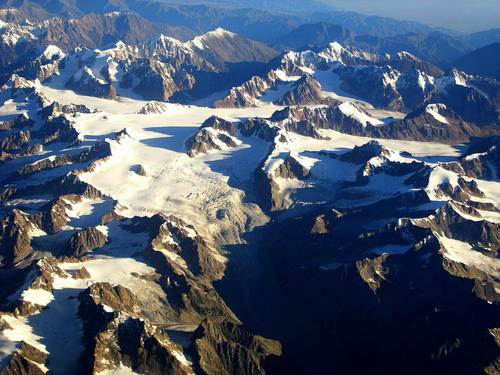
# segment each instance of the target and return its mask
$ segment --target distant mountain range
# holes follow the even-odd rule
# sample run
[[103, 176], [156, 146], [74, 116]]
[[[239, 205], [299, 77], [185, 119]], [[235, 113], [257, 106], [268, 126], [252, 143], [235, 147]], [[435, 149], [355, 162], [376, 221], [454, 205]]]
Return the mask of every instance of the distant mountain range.
[[[468, 73], [490, 77], [500, 80], [500, 41], [483, 47], [473, 51], [457, 60], [453, 64], [454, 66]], [[496, 61], [498, 63], [491, 63]]]
[[402, 21], [383, 17], [367, 16], [352, 12], [344, 12], [318, 1], [310, 1], [306, 3], [298, 1], [240, 1], [228, 0], [182, 1], [105, 0], [96, 2], [77, 0], [26, 0], [20, 4], [13, 0], [1, 0], [0, 8], [7, 9], [1, 17], [7, 20], [26, 18], [40, 20], [55, 16], [66, 18], [78, 18], [90, 13], [106, 13], [114, 11], [133, 11], [154, 22], [165, 23], [174, 26], [183, 26], [191, 29], [197, 33], [202, 33], [217, 27], [222, 27], [247, 37], [266, 42], [270, 42], [304, 23], [325, 22], [337, 24], [347, 27], [361, 34], [370, 34], [384, 37], [407, 33], [427, 33], [436, 29], [427, 25], [415, 22]]
[[[450, 67], [451, 63], [477, 48], [500, 41], [500, 28], [464, 35], [415, 22], [402, 21], [384, 17], [368, 16], [353, 12], [342, 11], [319, 1], [305, 3], [298, 1], [242, 1], [228, 0], [184, 1], [172, 0], [164, 1], [142, 0], [104, 0], [95, 2], [79, 0], [26, 0], [20, 4], [13, 0], [0, 0], [0, 19], [7, 21], [27, 19], [40, 21], [55, 17], [62, 18], [59, 26], [62, 36], [53, 24], [47, 34], [47, 40], [57, 40], [58, 44], [76, 45], [88, 36], [89, 40], [84, 46], [95, 47], [120, 39], [127, 43], [142, 42], [154, 35], [164, 34], [182, 40], [187, 40], [195, 35], [221, 27], [245, 37], [270, 44], [279, 49], [299, 49], [305, 46], [323, 47], [334, 41], [351, 44], [370, 52], [391, 54], [404, 50], [445, 69]], [[128, 14], [97, 27], [97, 16], [116, 11]], [[70, 27], [63, 19], [80, 19]]]
[[500, 41], [500, 28], [496, 28], [494, 29], [486, 30], [478, 32], [461, 37], [461, 39], [473, 45], [478, 48]]

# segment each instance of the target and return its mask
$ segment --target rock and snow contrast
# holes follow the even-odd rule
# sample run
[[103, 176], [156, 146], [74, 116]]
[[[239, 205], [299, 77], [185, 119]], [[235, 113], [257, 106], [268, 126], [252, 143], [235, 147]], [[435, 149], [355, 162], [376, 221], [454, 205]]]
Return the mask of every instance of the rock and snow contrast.
[[[158, 36], [118, 32], [116, 18], [125, 17], [132, 24], [135, 16], [113, 13], [88, 19], [0, 23], [4, 54], [0, 79], [0, 374], [212, 374], [499, 373], [500, 328], [500, 83], [454, 70], [446, 73], [406, 52], [380, 56], [334, 42], [321, 49], [282, 53], [220, 28], [196, 37], [180, 29], [148, 24], [148, 31], [171, 34]], [[71, 39], [70, 23], [85, 32], [91, 20], [125, 39], [101, 49]], [[251, 70], [237, 76], [233, 69], [239, 64], [261, 67], [259, 75]], [[53, 34], [58, 29], [65, 36], [56, 41]]]

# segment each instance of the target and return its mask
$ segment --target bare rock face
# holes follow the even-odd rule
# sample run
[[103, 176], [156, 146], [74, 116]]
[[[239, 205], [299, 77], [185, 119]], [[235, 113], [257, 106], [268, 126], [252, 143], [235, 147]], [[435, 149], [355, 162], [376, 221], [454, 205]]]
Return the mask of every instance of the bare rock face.
[[140, 114], [159, 114], [163, 113], [167, 110], [168, 106], [168, 104], [163, 102], [155, 101], [150, 101], [140, 109], [137, 113]]
[[65, 210], [71, 208], [70, 204], [63, 197], [59, 197], [59, 198], [43, 206], [40, 213], [36, 214], [36, 218], [39, 225], [45, 232], [53, 234], [59, 232], [67, 223], [69, 219]]
[[53, 101], [50, 105], [43, 107], [38, 113], [45, 121], [49, 121], [57, 117], [62, 113], [67, 114], [71, 114], [75, 115], [79, 113], [91, 113], [90, 109], [84, 105], [68, 104], [70, 105], [63, 105], [55, 101]]
[[212, 128], [216, 130], [223, 131], [231, 135], [235, 135], [237, 131], [237, 130], [234, 124], [228, 121], [223, 119], [216, 116], [211, 116], [211, 117], [204, 121], [204, 122], [201, 126], [201, 128]]
[[79, 299], [85, 303], [90, 303], [88, 299], [92, 299], [92, 303], [105, 305], [108, 306], [115, 311], [122, 311], [134, 316], [138, 315], [139, 309], [139, 303], [136, 296], [128, 289], [120, 285], [114, 286], [108, 283], [94, 283], [85, 291], [80, 294]]
[[36, 225], [30, 219], [30, 215], [26, 214], [21, 211], [15, 209], [1, 222], [0, 231], [0, 261], [4, 264], [14, 264], [24, 259], [34, 252], [31, 246], [31, 236], [30, 231], [37, 229]]
[[123, 364], [138, 373], [187, 375], [193, 371], [178, 359], [179, 354], [175, 355], [174, 350], [182, 354], [182, 348], [170, 341], [168, 335], [138, 316], [139, 310], [138, 301], [134, 294], [126, 288], [119, 286], [112, 287], [109, 283], [96, 283], [79, 295], [80, 306], [78, 314], [84, 325], [84, 351], [80, 359], [80, 374], [90, 374], [106, 370], [113, 370]]
[[286, 94], [272, 103], [285, 106], [296, 105], [309, 105], [328, 104], [336, 101], [324, 96], [322, 92], [320, 84], [310, 75], [306, 74], [296, 82]]
[[16, 73], [25, 78], [31, 80], [37, 79], [42, 82], [48, 80], [54, 75], [59, 73], [59, 68], [65, 56], [64, 52], [55, 46], [51, 45], [36, 51], [32, 59], [21, 67], [15, 69]]
[[277, 211], [282, 210], [287, 208], [286, 200], [284, 196], [280, 190], [279, 186], [263, 169], [258, 167], [255, 171], [254, 176], [255, 190], [259, 197], [259, 204], [263, 210], [268, 211]]
[[22, 131], [17, 133], [14, 133], [2, 139], [0, 146], [0, 151], [10, 152], [20, 150], [25, 144], [29, 142], [31, 135], [29, 131]]
[[177, 92], [191, 89], [194, 85], [195, 81], [194, 77], [187, 73], [182, 71], [176, 71], [171, 65], [163, 63], [154, 59], [138, 59], [130, 66], [120, 83], [120, 87], [131, 88], [145, 99], [155, 101], [166, 101]]
[[371, 141], [361, 146], [356, 146], [350, 151], [341, 155], [340, 160], [360, 165], [377, 156], [389, 156], [390, 153], [383, 145], [376, 141]]
[[17, 317], [27, 317], [38, 313], [45, 307], [36, 303], [26, 301], [20, 298], [22, 292], [26, 290], [43, 290], [49, 292], [53, 291], [55, 277], [64, 278], [68, 277], [63, 270], [59, 268], [57, 260], [52, 257], [45, 257], [38, 260], [33, 261], [29, 266], [22, 270], [18, 280], [10, 285], [8, 291], [13, 296], [10, 301], [4, 301], [4, 311], [7, 311]]
[[495, 258], [499, 256], [500, 248], [500, 224], [490, 222], [485, 220], [481, 220], [480, 214], [477, 221], [468, 220], [464, 218], [463, 213], [472, 216], [478, 216], [474, 208], [467, 208], [467, 206], [452, 202], [449, 203], [437, 210], [435, 215], [431, 218], [420, 221], [420, 226], [432, 228], [433, 232], [446, 237], [451, 238], [473, 244], [475, 251], [479, 251], [487, 255]]
[[84, 267], [82, 267], [79, 271], [75, 272], [72, 276], [73, 279], [90, 279], [91, 277], [91, 275], [88, 270]]
[[412, 109], [421, 107], [423, 103], [429, 102], [435, 93], [435, 89], [432, 83], [432, 75], [425, 74], [422, 69], [418, 70], [412, 70], [405, 72], [398, 68], [403, 73], [399, 78], [396, 85], [398, 90], [402, 97], [404, 105], [407, 108]]
[[48, 354], [23, 341], [19, 349], [12, 355], [7, 364], [0, 372], [3, 375], [43, 375], [45, 373], [39, 365], [44, 365], [48, 359]]
[[310, 169], [302, 164], [292, 153], [289, 153], [284, 160], [284, 161], [274, 172], [275, 177], [283, 177], [281, 178], [291, 179], [306, 180], [310, 175]]
[[71, 89], [80, 94], [104, 98], [113, 100], [117, 100], [117, 95], [116, 90], [113, 85], [95, 77], [92, 71], [88, 67], [84, 66], [79, 74], [70, 78], [66, 85], [70, 89]]
[[0, 130], [18, 129], [22, 129], [31, 128], [35, 123], [34, 121], [30, 119], [27, 115], [23, 113], [10, 120], [4, 122], [0, 122]]
[[398, 120], [391, 123], [387, 132], [388, 138], [395, 137], [390, 135], [392, 132], [403, 140], [404, 132], [412, 134], [415, 140], [426, 141], [440, 140], [451, 143], [469, 140], [470, 137], [481, 136], [482, 132], [480, 128], [473, 124], [465, 122], [457, 113], [441, 102], [436, 104], [431, 104], [421, 107], [407, 115], [404, 120]]
[[329, 233], [328, 228], [328, 223], [325, 219], [325, 215], [320, 215], [315, 218], [313, 226], [310, 233], [313, 234], [325, 234]]
[[488, 80], [483, 78], [474, 80], [470, 83], [474, 86], [481, 87], [481, 90], [490, 92], [488, 97], [473, 87], [467, 87], [455, 84], [451, 85], [446, 88], [446, 95], [443, 95], [442, 101], [459, 114], [461, 118], [469, 122], [474, 123], [482, 127], [487, 126], [491, 126], [498, 127], [500, 120], [499, 101], [497, 92], [500, 90], [500, 84], [494, 80]]
[[35, 289], [42, 289], [47, 291], [51, 291], [54, 287], [54, 277], [57, 276], [61, 278], [67, 278], [67, 276], [63, 270], [59, 267], [56, 259], [52, 257], [45, 257], [35, 262], [34, 268], [38, 274], [30, 286]]
[[272, 142], [279, 132], [279, 128], [272, 126], [269, 122], [259, 119], [248, 119], [240, 126], [240, 130], [242, 135], [247, 137], [251, 136], [255, 136], [268, 142]]
[[277, 111], [268, 119], [272, 124], [282, 129], [319, 140], [328, 139], [328, 137], [323, 137], [318, 131], [318, 127], [316, 124], [316, 119], [313, 118], [312, 111], [307, 107], [287, 107], [282, 110]]
[[266, 374], [262, 366], [262, 361], [269, 356], [277, 356], [281, 355], [281, 346], [278, 342], [261, 337], [249, 334], [233, 323], [227, 322], [215, 323], [205, 320], [195, 332], [193, 337], [194, 343], [191, 349], [194, 350], [199, 358], [198, 362], [202, 371], [207, 374], [223, 374], [227, 375], [234, 374]]
[[68, 241], [67, 248], [67, 254], [79, 257], [87, 253], [92, 251], [105, 245], [107, 241], [107, 236], [95, 227], [89, 227], [72, 235]]
[[59, 116], [52, 119], [47, 120], [42, 128], [33, 134], [35, 137], [43, 139], [43, 144], [50, 144], [56, 142], [62, 142], [72, 144], [76, 144], [79, 140], [79, 134], [74, 127], [71, 121], [62, 116]]
[[385, 281], [385, 275], [389, 272], [384, 266], [384, 262], [388, 256], [387, 254], [378, 257], [374, 259], [370, 259], [366, 258], [356, 262], [356, 266], [360, 276], [369, 286], [374, 292], [378, 289], [383, 281]]
[[401, 73], [387, 65], [382, 67], [374, 66], [358, 66], [354, 67], [350, 66], [337, 68], [336, 72], [341, 76], [342, 82], [342, 89], [365, 99], [377, 106], [396, 109], [404, 107], [402, 98], [394, 85]]
[[86, 150], [73, 155], [63, 154], [52, 159], [50, 158], [43, 159], [35, 163], [28, 164], [22, 167], [17, 170], [17, 175], [26, 175], [35, 173], [44, 170], [56, 168], [65, 165], [73, 163], [88, 163], [111, 156], [111, 149], [108, 141], [102, 140], [97, 142], [91, 147]]
[[254, 99], [261, 96], [265, 91], [267, 89], [275, 83], [275, 78], [268, 75], [267, 79], [259, 77], [253, 77], [242, 85], [240, 87], [232, 88], [228, 96], [213, 103], [214, 108], [240, 108], [255, 106]]
[[441, 164], [443, 168], [474, 178], [493, 180], [500, 177], [500, 137], [491, 137], [491, 139], [486, 146], [486, 148], [481, 148], [474, 153], [466, 156], [455, 162], [445, 163]]
[[236, 133], [236, 127], [231, 123], [215, 116], [212, 116], [202, 124], [196, 134], [186, 141], [186, 148], [187, 152], [190, 157], [196, 157], [197, 155], [206, 153], [212, 150], [221, 150], [225, 147], [234, 147], [238, 146], [237, 139], [233, 137]]
[[135, 172], [137, 175], [145, 177], [147, 176], [147, 173], [145, 169], [142, 165], [140, 165], [136, 168]]

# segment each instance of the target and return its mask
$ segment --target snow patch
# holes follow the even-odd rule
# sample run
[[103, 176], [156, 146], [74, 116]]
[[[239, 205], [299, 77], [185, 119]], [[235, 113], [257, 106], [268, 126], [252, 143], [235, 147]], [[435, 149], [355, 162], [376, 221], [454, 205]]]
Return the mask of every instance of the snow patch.
[[350, 102], [343, 102], [338, 108], [346, 115], [353, 118], [359, 122], [364, 126], [370, 125], [375, 126], [383, 125], [383, 122], [368, 115], [364, 113], [355, 105]]
[[438, 236], [438, 239], [441, 245], [443, 256], [453, 261], [474, 267], [485, 272], [490, 275], [500, 275], [500, 259], [489, 257], [473, 249], [471, 245], [467, 243], [442, 236]]
[[116, 368], [111, 370], [107, 370], [96, 373], [96, 375], [139, 375], [130, 368], [126, 366], [122, 363], [120, 363], [120, 365]]
[[448, 120], [438, 112], [441, 110], [446, 110], [446, 105], [442, 104], [430, 104], [426, 106], [426, 112], [433, 116], [436, 120], [440, 122], [445, 124], [449, 124]]
[[39, 305], [44, 306], [48, 305], [54, 298], [53, 294], [51, 292], [41, 289], [32, 289], [30, 288], [21, 293], [21, 300]]

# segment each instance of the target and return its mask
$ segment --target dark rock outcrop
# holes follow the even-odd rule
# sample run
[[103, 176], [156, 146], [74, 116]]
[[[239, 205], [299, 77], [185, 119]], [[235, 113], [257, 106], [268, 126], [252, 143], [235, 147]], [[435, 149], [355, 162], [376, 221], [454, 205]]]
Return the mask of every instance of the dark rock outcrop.
[[310, 75], [306, 74], [296, 82], [293, 85], [290, 90], [280, 98], [275, 100], [273, 103], [277, 105], [287, 106], [294, 105], [314, 105], [325, 104], [334, 102], [334, 100], [324, 96], [322, 92], [320, 84]]
[[266, 374], [262, 366], [262, 361], [267, 357], [281, 355], [281, 346], [278, 342], [258, 336], [252, 335], [244, 331], [234, 323], [226, 322], [215, 324], [207, 320], [205, 320], [194, 333], [193, 340], [192, 350], [196, 352], [198, 359], [198, 365], [204, 373], [211, 374]]
[[80, 70], [82, 71], [76, 76], [72, 76], [66, 84], [66, 87], [73, 90], [78, 93], [85, 95], [99, 97], [113, 100], [117, 100], [117, 95], [116, 90], [113, 85], [95, 77], [91, 70], [85, 66]]
[[42, 375], [46, 372], [38, 365], [44, 365], [48, 359], [48, 354], [23, 341], [22, 342], [18, 350], [16, 350], [7, 363], [7, 364], [0, 372], [3, 375]]
[[274, 176], [283, 178], [287, 179], [292, 178], [290, 179], [306, 180], [310, 175], [310, 169], [302, 164], [293, 154], [289, 153], [280, 165], [274, 171]]
[[92, 251], [105, 245], [107, 241], [107, 236], [95, 227], [89, 227], [72, 235], [68, 241], [67, 247], [66, 251], [67, 255], [72, 255], [78, 257]]
[[238, 144], [233, 137], [236, 133], [236, 127], [231, 123], [215, 116], [212, 116], [202, 124], [196, 134], [186, 141], [186, 148], [187, 152], [190, 157], [196, 157], [197, 155], [206, 153], [212, 150], [222, 150], [221, 144], [226, 146], [224, 147], [236, 147]]

